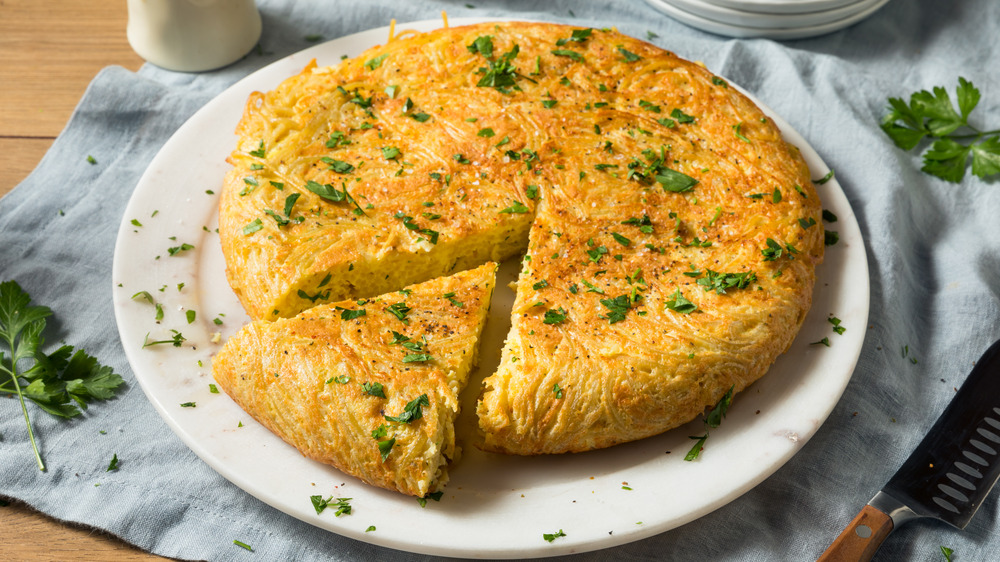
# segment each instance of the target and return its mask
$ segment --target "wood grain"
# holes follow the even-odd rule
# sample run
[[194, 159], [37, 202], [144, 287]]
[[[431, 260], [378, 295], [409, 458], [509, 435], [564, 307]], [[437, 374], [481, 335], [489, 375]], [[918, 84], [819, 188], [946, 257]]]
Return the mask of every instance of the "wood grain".
[[[129, 47], [125, 33], [127, 14], [125, 1], [63, 0], [0, 0], [0, 157], [0, 196], [5, 195], [31, 172], [62, 129], [89, 83], [101, 68], [114, 64], [136, 71], [143, 62]], [[165, 560], [144, 552], [110, 535], [84, 526], [57, 521], [19, 502], [0, 507], [0, 560], [27, 561], [59, 560], [124, 562]]]

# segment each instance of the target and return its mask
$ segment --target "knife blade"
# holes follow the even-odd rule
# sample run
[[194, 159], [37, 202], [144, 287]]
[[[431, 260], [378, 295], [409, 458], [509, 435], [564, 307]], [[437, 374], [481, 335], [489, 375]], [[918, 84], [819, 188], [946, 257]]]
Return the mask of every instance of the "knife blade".
[[870, 560], [890, 532], [902, 524], [914, 519], [928, 517], [942, 520], [959, 529], [965, 528], [1000, 476], [1000, 340], [984, 353], [950, 403], [924, 438], [899, 469], [819, 558], [819, 562], [855, 560]]

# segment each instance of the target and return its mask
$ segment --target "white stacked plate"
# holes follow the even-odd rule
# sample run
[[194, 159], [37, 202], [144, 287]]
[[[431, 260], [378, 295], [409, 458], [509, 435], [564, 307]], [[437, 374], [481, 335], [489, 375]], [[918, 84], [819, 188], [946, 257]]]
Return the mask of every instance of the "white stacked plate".
[[868, 17], [886, 4], [889, 0], [646, 0], [651, 6], [688, 25], [716, 34], [741, 38], [795, 39], [822, 35], [847, 27]]

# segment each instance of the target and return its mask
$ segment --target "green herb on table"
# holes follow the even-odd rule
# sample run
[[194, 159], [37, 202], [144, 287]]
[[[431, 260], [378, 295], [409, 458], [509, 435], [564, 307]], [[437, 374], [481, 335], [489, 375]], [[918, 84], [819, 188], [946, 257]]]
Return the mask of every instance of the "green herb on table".
[[[42, 334], [46, 326], [46, 318], [53, 314], [47, 306], [31, 305], [30, 296], [14, 281], [0, 282], [0, 342], [6, 343], [10, 356], [0, 352], [0, 374], [6, 374], [10, 381], [0, 383], [0, 394], [17, 395], [24, 417], [29, 437], [39, 470], [45, 470], [45, 465], [39, 453], [25, 401], [26, 398], [51, 415], [63, 418], [71, 418], [81, 414], [91, 400], [107, 400], [114, 397], [124, 380], [109, 367], [100, 365], [96, 359], [82, 350], [74, 350], [73, 346], [63, 345], [49, 355], [41, 351], [44, 341]], [[18, 367], [26, 362], [34, 362], [26, 371]]]
[[949, 548], [944, 546], [940, 546], [940, 549], [946, 561], [947, 562], [952, 562], [952, 558], [953, 550]]
[[969, 116], [981, 99], [980, 91], [968, 80], [959, 76], [956, 92], [957, 109], [945, 87], [934, 87], [932, 93], [924, 90], [911, 94], [909, 104], [900, 98], [889, 98], [889, 113], [884, 116], [880, 126], [898, 147], [907, 151], [914, 149], [925, 140], [933, 140], [929, 149], [924, 152], [922, 171], [950, 182], [958, 183], [963, 180], [971, 155], [971, 169], [973, 174], [983, 179], [1000, 174], [1000, 129], [981, 130], [969, 123]]
[[105, 472], [109, 472], [113, 470], [117, 470], [119, 461], [117, 455], [118, 454], [114, 454]]
[[238, 540], [233, 540], [233, 544], [242, 548], [246, 549], [247, 551], [254, 552], [251, 546], [243, 542]]
[[96, 165], [97, 164], [97, 160], [91, 155], [88, 155], [86, 158], [87, 162], [92, 165]]

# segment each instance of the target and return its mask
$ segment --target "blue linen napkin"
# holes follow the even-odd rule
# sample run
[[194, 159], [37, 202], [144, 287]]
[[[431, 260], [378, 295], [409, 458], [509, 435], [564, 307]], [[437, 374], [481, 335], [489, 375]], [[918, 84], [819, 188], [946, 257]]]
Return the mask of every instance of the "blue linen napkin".
[[[421, 560], [431, 558], [384, 549], [341, 537], [286, 516], [233, 486], [196, 457], [165, 425], [143, 395], [127, 363], [114, 322], [110, 286], [115, 236], [126, 204], [142, 172], [169, 136], [203, 104], [240, 78], [273, 61], [310, 45], [305, 36], [317, 34], [330, 39], [388, 23], [437, 18], [443, 9], [452, 17], [483, 16], [557, 20], [582, 26], [613, 26], [664, 47], [744, 86], [783, 117], [810, 142], [836, 174], [857, 215], [866, 243], [871, 274], [870, 325], [846, 327], [868, 332], [851, 384], [827, 421], [809, 443], [770, 478], [727, 506], [673, 531], [611, 550], [579, 555], [584, 560], [814, 560], [901, 464], [946, 406], [982, 351], [1000, 335], [1000, 185], [969, 177], [956, 186], [922, 174], [918, 155], [897, 150], [877, 127], [888, 98], [943, 84], [952, 90], [960, 75], [972, 80], [984, 93], [976, 114], [986, 128], [1000, 126], [1000, 4], [990, 0], [892, 2], [858, 25], [823, 37], [795, 41], [735, 40], [700, 32], [667, 18], [641, 1], [473, 1], [474, 5], [426, 0], [405, 3], [260, 0], [264, 29], [260, 49], [226, 69], [200, 74], [172, 73], [147, 64], [137, 73], [110, 66], [94, 79], [67, 127], [35, 171], [0, 203], [0, 280], [16, 280], [37, 301], [55, 310], [48, 337], [84, 348], [124, 376], [128, 387], [115, 401], [94, 404], [80, 420], [60, 421], [32, 408], [32, 421], [50, 469], [42, 474], [34, 465], [17, 402], [0, 400], [0, 496], [20, 499], [51, 516], [104, 529], [148, 551], [181, 559]], [[943, 560], [939, 546], [953, 548], [957, 560], [1000, 560], [1000, 522], [994, 493], [963, 533], [929, 519], [898, 528], [878, 553], [875, 560]], [[104, 472], [114, 453], [121, 459], [119, 471]], [[232, 545], [233, 538], [254, 546], [254, 554]]]

